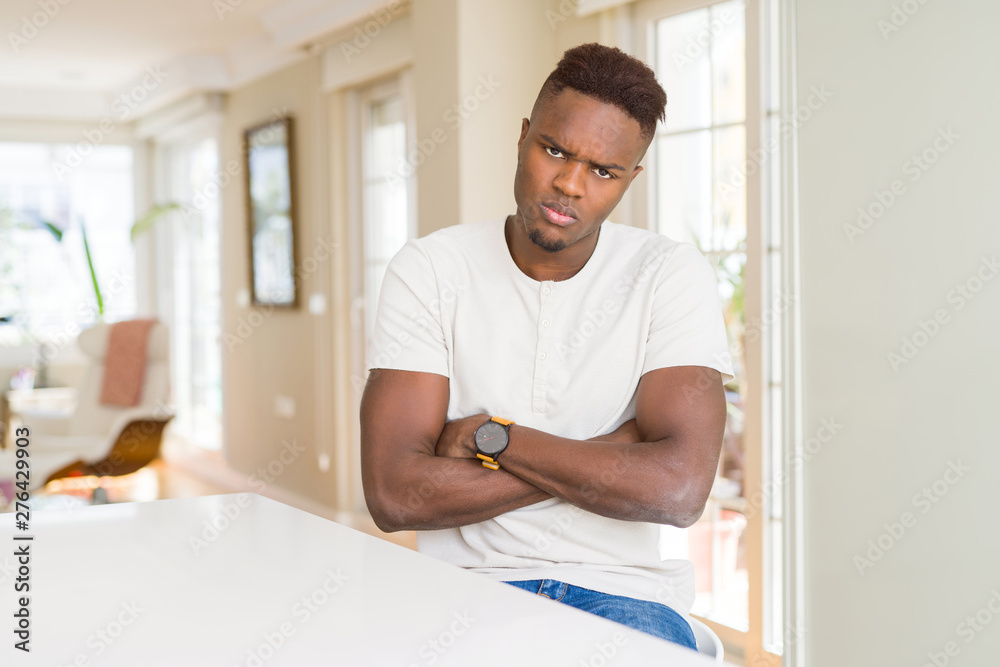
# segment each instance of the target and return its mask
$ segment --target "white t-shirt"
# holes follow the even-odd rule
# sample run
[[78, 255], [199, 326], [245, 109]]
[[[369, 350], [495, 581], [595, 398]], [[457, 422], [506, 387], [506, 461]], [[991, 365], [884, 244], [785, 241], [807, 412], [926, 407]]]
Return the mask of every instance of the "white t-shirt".
[[[553, 435], [582, 440], [612, 432], [635, 415], [636, 389], [643, 373], [663, 367], [695, 365], [715, 368], [727, 383], [733, 375], [714, 271], [693, 245], [633, 227], [603, 222], [593, 255], [576, 275], [564, 281], [535, 281], [517, 268], [506, 245], [503, 218], [475, 224], [456, 225], [408, 242], [389, 263], [382, 287], [368, 367], [436, 373], [450, 378], [448, 421], [480, 413], [500, 416]], [[658, 547], [661, 525], [604, 518], [555, 497], [479, 523], [456, 528], [417, 532], [418, 551], [499, 580], [555, 579], [601, 592], [660, 602], [686, 615], [694, 600], [693, 565], [682, 557], [661, 560]]]

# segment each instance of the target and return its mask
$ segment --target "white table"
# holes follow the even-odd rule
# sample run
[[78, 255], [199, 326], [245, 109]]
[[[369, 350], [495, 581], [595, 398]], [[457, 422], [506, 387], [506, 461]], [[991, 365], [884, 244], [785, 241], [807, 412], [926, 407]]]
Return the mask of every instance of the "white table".
[[[15, 530], [13, 513], [0, 516], [0, 665], [182, 666], [255, 667], [329, 665], [389, 667], [462, 666], [702, 666], [714, 663], [692, 651], [570, 607], [460, 569], [255, 494], [228, 495], [34, 512], [28, 532]], [[31, 544], [31, 654], [15, 650], [11, 621], [16, 607], [14, 548]], [[14, 536], [34, 535], [33, 542], [14, 542]]]

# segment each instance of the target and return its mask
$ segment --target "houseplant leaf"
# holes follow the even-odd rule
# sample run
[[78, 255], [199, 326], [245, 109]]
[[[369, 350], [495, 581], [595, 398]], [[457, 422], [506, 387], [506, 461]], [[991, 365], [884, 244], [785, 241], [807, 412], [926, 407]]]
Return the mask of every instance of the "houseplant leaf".
[[155, 205], [133, 224], [130, 234], [131, 241], [134, 243], [137, 236], [149, 229], [156, 223], [159, 218], [170, 211], [177, 210], [181, 208], [180, 204], [173, 202], [163, 204]]
[[42, 221], [43, 225], [50, 231], [58, 242], [62, 242], [63, 231], [51, 223], [47, 221]]
[[103, 301], [100, 289], [94, 267], [86, 233], [85, 227], [81, 221], [81, 232], [91, 278], [97, 302], [99, 315], [100, 319], [103, 319], [104, 312]]

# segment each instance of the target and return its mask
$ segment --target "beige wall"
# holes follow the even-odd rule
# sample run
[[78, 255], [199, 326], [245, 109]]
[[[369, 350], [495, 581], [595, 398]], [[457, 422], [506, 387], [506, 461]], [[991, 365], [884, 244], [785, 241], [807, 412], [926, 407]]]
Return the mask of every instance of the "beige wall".
[[557, 38], [568, 22], [558, 21], [554, 30], [546, 16], [546, 8], [558, 4], [524, 0], [488, 4], [478, 0], [422, 0], [413, 5], [415, 58], [414, 63], [418, 142], [433, 137], [444, 137], [418, 170], [418, 214], [420, 235], [455, 224], [473, 222], [513, 212], [512, 183], [521, 118], [528, 116], [540, 85], [558, 59]]
[[[251, 476], [262, 466], [281, 471], [275, 483], [319, 501], [334, 504], [333, 471], [320, 472], [317, 463], [316, 409], [330, 409], [314, 403], [317, 367], [314, 352], [314, 317], [305, 306], [310, 294], [323, 291], [316, 273], [305, 275], [298, 286], [300, 305], [297, 309], [268, 309], [238, 306], [236, 294], [249, 288], [245, 190], [242, 180], [223, 190], [222, 249], [223, 361], [227, 458], [233, 466]], [[315, 191], [326, 191], [326, 174], [316, 169], [321, 122], [317, 100], [319, 94], [319, 59], [313, 57], [233, 92], [227, 100], [225, 120], [221, 135], [221, 165], [241, 158], [242, 130], [269, 119], [276, 110], [289, 112], [295, 119], [295, 150], [297, 222], [296, 243], [300, 264], [320, 247], [319, 239], [329, 236], [328, 217]], [[274, 397], [279, 394], [295, 400], [295, 416], [291, 420], [275, 415]], [[279, 459], [285, 442], [307, 448], [288, 464]], [[236, 343], [228, 334], [236, 335], [242, 342]]]
[[459, 158], [459, 138], [444, 120], [444, 115], [457, 98], [459, 58], [458, 43], [459, 18], [458, 13], [458, 0], [420, 0], [413, 5], [414, 83], [417, 141], [434, 148], [421, 151], [425, 158], [416, 169], [418, 189], [418, 235], [423, 236], [437, 229], [460, 222], [459, 193], [461, 177]]
[[532, 105], [542, 83], [558, 59], [553, 42], [554, 34], [545, 17], [545, 3], [529, 0], [504, 3], [504, 11], [498, 11], [496, 3], [484, 3], [477, 0], [463, 0], [460, 9], [460, 37], [459, 108], [466, 117], [462, 117], [460, 155], [461, 174], [460, 207], [461, 222], [473, 222], [514, 212], [513, 179], [517, 157], [517, 144], [522, 118], [529, 116]]
[[[955, 666], [995, 664], [1000, 651], [1000, 616], [982, 632], [963, 633], [958, 629], [1000, 590], [1000, 536], [995, 515], [1000, 449], [996, 447], [1000, 319], [1000, 277], [984, 283], [977, 297], [961, 306], [947, 297], [957, 284], [974, 279], [984, 257], [1000, 253], [997, 149], [1000, 145], [995, 78], [1000, 62], [994, 32], [1000, 21], [1000, 5], [985, 2], [895, 3], [920, 8], [883, 39], [877, 22], [892, 19], [893, 3], [850, 0], [838, 3], [797, 1], [798, 83], [801, 97], [813, 86], [826, 86], [834, 96], [801, 127], [799, 148], [805, 436], [815, 435], [823, 418], [834, 418], [844, 428], [805, 464], [807, 641], [809, 666], [932, 664], [929, 652]], [[906, 191], [852, 244], [843, 229], [897, 179]], [[910, 361], [893, 370], [887, 358], [940, 309], [948, 319]], [[959, 137], [916, 182], [906, 161], [932, 147], [940, 129], [952, 127]], [[936, 482], [943, 495], [936, 503], [917, 496]], [[945, 474], [954, 461], [970, 468], [960, 477]], [[958, 655], [944, 654], [950, 641]], [[854, 560], [871, 556], [871, 567]], [[881, 540], [884, 553], [869, 548]]]
[[[357, 499], [356, 408], [361, 381], [351, 371], [349, 233], [349, 152], [347, 88], [323, 90], [322, 57], [316, 56], [232, 92], [227, 99], [222, 139], [222, 164], [240, 157], [242, 129], [270, 118], [274, 109], [285, 109], [295, 117], [298, 212], [297, 245], [300, 260], [311, 253], [319, 236], [340, 244], [323, 270], [307, 276], [299, 286], [302, 305], [296, 310], [274, 310], [239, 344], [223, 345], [227, 457], [232, 465], [250, 476], [279, 457], [283, 442], [295, 441], [307, 450], [283, 470], [274, 483], [342, 509], [351, 509]], [[417, 167], [419, 235], [447, 226], [513, 212], [512, 183], [521, 117], [527, 116], [539, 86], [560, 56], [567, 31], [596, 36], [595, 20], [549, 22], [543, 4], [525, 0], [500, 5], [469, 0], [422, 0], [394, 18], [393, 32], [409, 25], [417, 141], [434, 141], [434, 151], [422, 150], [422, 163]], [[223, 332], [239, 336], [258, 315], [237, 303], [238, 292], [249, 289], [244, 187], [241, 180], [223, 192]], [[360, 55], [365, 67], [384, 75], [377, 63], [383, 51], [396, 61], [399, 51], [375, 39]], [[350, 28], [328, 40], [337, 69], [334, 79], [348, 80], [351, 87], [367, 83], [348, 79], [339, 56], [339, 43], [354, 34]], [[304, 304], [313, 293], [323, 294], [331, 308], [322, 321], [309, 314]], [[277, 394], [293, 398], [297, 414], [290, 420], [275, 416], [274, 401]], [[318, 451], [334, 450], [331, 469], [321, 472], [317, 463]], [[317, 387], [331, 386], [328, 404], [317, 404]], [[329, 345], [330, 353], [324, 368], [316, 345]], [[327, 411], [330, 430], [325, 432], [319, 410]]]
[[[329, 262], [299, 283], [299, 309], [264, 311], [239, 305], [237, 296], [249, 288], [244, 184], [241, 179], [223, 190], [223, 270], [222, 293], [226, 450], [229, 463], [249, 476], [278, 459], [284, 442], [294, 442], [307, 448], [273, 483], [344, 510], [357, 507], [357, 402], [364, 381], [352, 370], [351, 308], [349, 147], [347, 90], [368, 83], [350, 75], [339, 45], [356, 33], [349, 27], [325, 41], [330, 53], [325, 74], [320, 54], [234, 91], [228, 96], [221, 137], [222, 165], [240, 158], [243, 129], [268, 119], [277, 108], [291, 113], [296, 119], [297, 249], [300, 261], [313, 252], [320, 237], [338, 243]], [[399, 43], [385, 44], [409, 30], [417, 142], [433, 142], [433, 151], [421, 150], [421, 164], [416, 168], [419, 236], [444, 227], [513, 212], [512, 184], [521, 119], [528, 115], [539, 86], [567, 47], [601, 38], [602, 23], [597, 16], [579, 19], [559, 10], [559, 0], [483, 3], [477, 0], [421, 0], [395, 16], [391, 25], [352, 61], [377, 77], [400, 65]], [[297, 411], [293, 420], [275, 415], [275, 396], [292, 397]], [[305, 306], [311, 294], [323, 294], [330, 309], [317, 318]], [[319, 469], [319, 452], [332, 453], [330, 470]]]

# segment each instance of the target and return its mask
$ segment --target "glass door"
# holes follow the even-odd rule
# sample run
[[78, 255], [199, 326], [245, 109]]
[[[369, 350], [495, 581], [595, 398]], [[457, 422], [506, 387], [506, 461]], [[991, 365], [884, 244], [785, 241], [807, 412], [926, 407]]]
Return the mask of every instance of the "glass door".
[[219, 204], [220, 186], [217, 142], [213, 137], [195, 141], [162, 146], [161, 161], [165, 186], [162, 200], [179, 203], [182, 208], [157, 225], [158, 258], [167, 262], [159, 268], [159, 317], [170, 326], [171, 349], [171, 386], [177, 413], [172, 425], [173, 432], [206, 449], [220, 450], [223, 442], [221, 424], [222, 410], [220, 260]]

